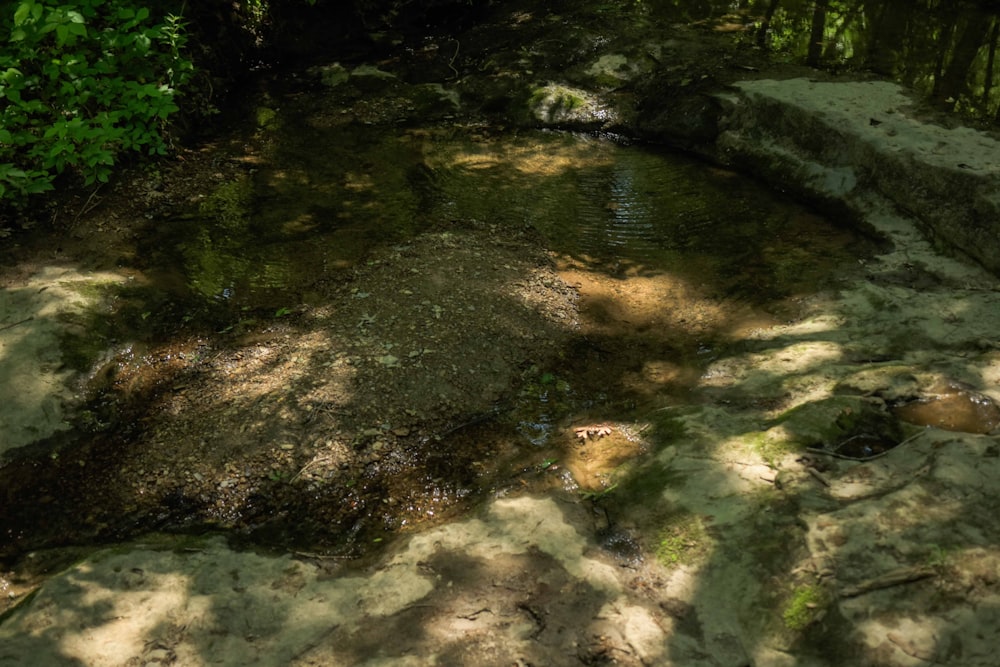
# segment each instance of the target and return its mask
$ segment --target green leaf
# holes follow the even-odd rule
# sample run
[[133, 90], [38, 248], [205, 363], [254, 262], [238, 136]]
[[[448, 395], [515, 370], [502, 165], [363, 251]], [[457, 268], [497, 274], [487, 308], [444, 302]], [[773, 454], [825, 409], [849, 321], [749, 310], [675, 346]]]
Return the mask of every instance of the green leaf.
[[26, 173], [22, 170], [16, 168], [13, 164], [6, 163], [4, 164], [0, 164], [0, 178], [7, 180], [26, 177]]
[[0, 75], [0, 79], [6, 83], [10, 83], [14, 80], [18, 78], [23, 78], [23, 75], [20, 70], [11, 67], [1, 74]]
[[22, 26], [35, 9], [36, 5], [32, 0], [23, 0], [14, 12], [14, 26]]

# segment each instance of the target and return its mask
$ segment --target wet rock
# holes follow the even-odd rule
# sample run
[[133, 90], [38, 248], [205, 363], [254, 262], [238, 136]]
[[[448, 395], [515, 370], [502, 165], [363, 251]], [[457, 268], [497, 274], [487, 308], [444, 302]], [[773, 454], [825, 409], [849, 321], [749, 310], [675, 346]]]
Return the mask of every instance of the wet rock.
[[620, 120], [614, 108], [605, 103], [592, 93], [582, 89], [559, 84], [549, 84], [535, 90], [528, 102], [530, 113], [538, 121], [545, 124], [584, 129], [594, 129], [611, 127]]
[[348, 81], [350, 77], [350, 72], [344, 67], [338, 63], [330, 63], [332, 64], [317, 66], [309, 69], [307, 74], [318, 78], [325, 87], [334, 88]]
[[376, 92], [384, 89], [396, 80], [396, 76], [389, 72], [384, 71], [372, 65], [361, 65], [350, 71], [350, 82], [363, 91], [368, 92]]

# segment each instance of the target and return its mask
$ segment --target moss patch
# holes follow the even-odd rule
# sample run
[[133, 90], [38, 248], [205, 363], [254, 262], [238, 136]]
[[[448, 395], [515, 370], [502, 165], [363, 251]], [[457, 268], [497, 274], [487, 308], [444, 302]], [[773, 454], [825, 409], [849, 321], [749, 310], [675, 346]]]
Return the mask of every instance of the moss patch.
[[792, 592], [785, 606], [782, 616], [785, 626], [789, 629], [795, 631], [803, 630], [817, 620], [823, 615], [830, 601], [829, 595], [825, 589], [817, 585], [811, 584], [797, 587]]
[[711, 544], [711, 539], [708, 535], [703, 522], [700, 516], [689, 514], [675, 516], [661, 531], [656, 551], [657, 560], [665, 567], [673, 567], [678, 565], [695, 563], [706, 555]]
[[262, 106], [256, 108], [256, 121], [258, 128], [265, 129], [274, 129], [278, 127], [280, 123], [280, 120], [276, 111], [268, 107]]
[[585, 92], [564, 86], [552, 84], [534, 90], [529, 99], [528, 104], [531, 114], [538, 120], [549, 123], [576, 120], [577, 114], [589, 104]]
[[199, 205], [199, 210], [202, 215], [214, 218], [227, 228], [238, 229], [246, 226], [251, 202], [253, 197], [253, 185], [249, 178], [240, 178], [221, 185]]
[[751, 450], [760, 456], [769, 466], [776, 467], [786, 455], [800, 451], [806, 446], [791, 439], [783, 429], [777, 428], [761, 433], [755, 433], [747, 436], [746, 440]]

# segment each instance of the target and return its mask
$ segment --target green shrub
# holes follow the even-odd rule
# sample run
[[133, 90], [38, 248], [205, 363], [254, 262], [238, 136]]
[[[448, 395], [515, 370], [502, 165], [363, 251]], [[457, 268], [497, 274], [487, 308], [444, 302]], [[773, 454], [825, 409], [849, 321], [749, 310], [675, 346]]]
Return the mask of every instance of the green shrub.
[[172, 14], [155, 21], [149, 10], [130, 0], [18, 0], [0, 9], [0, 202], [18, 204], [29, 195], [52, 189], [54, 177], [64, 172], [76, 174], [87, 184], [107, 181], [116, 160], [122, 153], [161, 154], [166, 153], [165, 120], [179, 108], [173, 98], [192, 72], [192, 63], [181, 54], [185, 43], [182, 21]]

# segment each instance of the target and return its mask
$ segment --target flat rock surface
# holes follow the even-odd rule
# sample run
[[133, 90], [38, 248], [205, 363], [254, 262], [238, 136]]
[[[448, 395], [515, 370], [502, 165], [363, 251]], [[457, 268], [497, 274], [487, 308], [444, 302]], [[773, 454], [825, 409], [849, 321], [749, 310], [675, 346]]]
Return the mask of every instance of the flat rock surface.
[[89, 314], [103, 302], [102, 290], [123, 280], [120, 276], [110, 273], [82, 271], [75, 267], [54, 265], [31, 270], [21, 266], [21, 275], [8, 275], [0, 292], [0, 455], [9, 450], [29, 444], [69, 428], [66, 418], [66, 406], [75, 403], [74, 382], [76, 378], [60, 351], [60, 343], [65, 336], [85, 331]]
[[783, 180], [811, 196], [846, 202], [864, 209], [864, 199], [873, 191], [910, 215], [932, 233], [995, 272], [1000, 269], [997, 224], [1000, 178], [1000, 143], [983, 132], [960, 126], [943, 126], [940, 118], [930, 118], [917, 99], [897, 84], [884, 81], [819, 81], [802, 78], [766, 79], [733, 83], [734, 93], [721, 94], [724, 105], [718, 138], [711, 151], [735, 162], [755, 165], [776, 180]]

